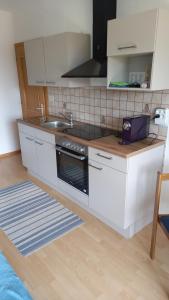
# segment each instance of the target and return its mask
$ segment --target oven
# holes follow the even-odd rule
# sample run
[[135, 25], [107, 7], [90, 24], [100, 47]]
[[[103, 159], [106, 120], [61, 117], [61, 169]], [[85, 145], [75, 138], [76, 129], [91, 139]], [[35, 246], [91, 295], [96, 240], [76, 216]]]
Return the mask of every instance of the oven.
[[57, 165], [57, 174], [58, 178], [77, 189], [78, 190], [87, 195], [89, 194], [88, 181], [88, 148], [82, 145], [78, 144], [66, 139], [60, 138], [59, 137], [56, 141], [56, 145]]

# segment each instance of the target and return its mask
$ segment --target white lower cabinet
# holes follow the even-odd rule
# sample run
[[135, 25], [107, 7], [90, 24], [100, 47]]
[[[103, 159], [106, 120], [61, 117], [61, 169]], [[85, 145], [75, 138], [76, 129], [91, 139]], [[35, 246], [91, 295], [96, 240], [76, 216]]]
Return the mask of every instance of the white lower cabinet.
[[39, 130], [30, 127], [30, 134], [28, 133], [29, 127], [23, 125], [19, 125], [20, 147], [21, 145], [22, 161], [24, 166], [32, 173], [40, 178], [47, 183], [55, 186], [57, 182], [57, 175], [56, 156], [55, 143], [50, 143], [47, 141], [52, 140], [50, 136], [52, 134], [46, 134], [44, 139], [44, 133]]
[[147, 225], [152, 222], [156, 185], [157, 172], [161, 170], [163, 159], [164, 145], [141, 152], [136, 155], [126, 158], [115, 155], [93, 148], [89, 148], [89, 209], [94, 215], [117, 231], [125, 237], [130, 238]]
[[57, 180], [56, 163], [56, 153], [55, 146], [40, 140], [35, 140], [36, 153], [37, 157], [37, 167], [39, 176], [54, 185], [56, 185]]
[[36, 151], [34, 141], [34, 137], [31, 136], [27, 134], [20, 132], [20, 142], [22, 158], [22, 162], [25, 167], [36, 173], [37, 171], [37, 162]]
[[130, 238], [147, 225], [152, 222], [156, 185], [157, 171], [161, 171], [163, 162], [164, 144], [153, 148], [150, 147], [147, 151], [140, 152], [136, 155], [126, 158], [93, 148], [89, 147], [89, 196], [85, 195], [66, 183], [57, 178], [56, 150], [55, 147], [55, 135], [49, 133], [23, 124], [18, 124], [19, 129], [20, 141], [23, 165], [27, 168], [30, 173], [47, 184], [55, 188], [91, 213], [125, 237]]
[[101, 164], [94, 161], [90, 161], [89, 166], [89, 187], [90, 199], [89, 204], [90, 208], [108, 221], [116, 224], [117, 226], [122, 227], [124, 226], [124, 211], [125, 207], [124, 205], [125, 201], [126, 187], [126, 174]]

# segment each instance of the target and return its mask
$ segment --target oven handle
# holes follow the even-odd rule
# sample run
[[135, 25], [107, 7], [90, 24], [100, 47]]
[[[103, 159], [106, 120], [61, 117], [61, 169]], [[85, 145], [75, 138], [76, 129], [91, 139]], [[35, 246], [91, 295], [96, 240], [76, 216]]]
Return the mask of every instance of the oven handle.
[[56, 145], [56, 150], [57, 150], [62, 153], [71, 157], [77, 159], [81, 161], [83, 161], [87, 158], [84, 156], [79, 156], [68, 152], [64, 150], [60, 147], [57, 147]]

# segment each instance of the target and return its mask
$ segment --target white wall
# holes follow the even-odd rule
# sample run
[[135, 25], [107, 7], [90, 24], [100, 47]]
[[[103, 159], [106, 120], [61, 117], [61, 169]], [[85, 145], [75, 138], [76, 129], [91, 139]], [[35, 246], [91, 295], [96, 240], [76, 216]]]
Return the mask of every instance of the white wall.
[[[0, 154], [14, 151], [19, 148], [18, 136], [17, 132], [16, 121], [17, 118], [21, 117], [21, 109], [19, 91], [15, 59], [14, 48], [14, 43], [30, 39], [41, 36], [53, 34], [65, 31], [71, 31], [88, 33], [92, 33], [92, 0], [28, 0], [0, 0]], [[8, 10], [10, 12], [5, 12], [4, 10]]]
[[17, 132], [16, 121], [17, 118], [21, 117], [21, 112], [20, 99], [16, 67], [14, 49], [14, 25], [13, 21], [12, 14], [8, 12], [0, 11], [0, 155], [6, 153], [14, 151], [19, 148], [18, 136]]
[[120, 17], [135, 13], [160, 7], [168, 7], [169, 9], [169, 0], [117, 0], [117, 16]]
[[0, 9], [3, 8], [12, 11], [14, 14], [15, 23], [16, 41], [18, 42], [37, 37], [52, 34], [59, 33], [65, 31], [72, 31], [77, 32], [92, 33], [92, 0], [11, 0], [0, 0]]

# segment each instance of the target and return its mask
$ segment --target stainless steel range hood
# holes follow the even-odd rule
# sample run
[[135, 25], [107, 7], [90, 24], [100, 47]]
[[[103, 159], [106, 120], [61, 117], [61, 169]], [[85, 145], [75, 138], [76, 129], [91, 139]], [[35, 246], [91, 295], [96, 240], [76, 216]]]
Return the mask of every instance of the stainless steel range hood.
[[101, 61], [96, 60], [93, 58], [88, 61], [77, 67], [71, 71], [63, 75], [62, 77], [67, 78], [102, 78], [107, 77], [107, 59], [105, 59]]
[[110, 19], [116, 18], [116, 0], [93, 0], [93, 58], [63, 75], [62, 78], [103, 78], [107, 77], [107, 21]]

